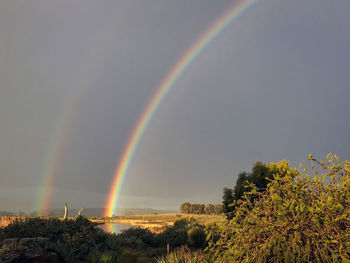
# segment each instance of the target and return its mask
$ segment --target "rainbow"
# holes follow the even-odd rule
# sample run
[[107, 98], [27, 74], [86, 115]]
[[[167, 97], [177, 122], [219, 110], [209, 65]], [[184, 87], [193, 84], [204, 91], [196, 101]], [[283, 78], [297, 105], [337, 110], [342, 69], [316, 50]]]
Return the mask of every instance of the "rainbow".
[[119, 199], [124, 178], [127, 173], [134, 155], [137, 147], [151, 120], [161, 103], [170, 90], [185, 71], [198, 56], [219, 33], [223, 31], [225, 27], [241, 15], [246, 10], [255, 3], [258, 1], [256, 0], [239, 0], [207, 29], [192, 45], [177, 62], [160, 85], [137, 123], [133, 131], [117, 167], [106, 203], [105, 216], [109, 217], [113, 216], [115, 210]]
[[95, 34], [91, 39], [90, 47], [87, 54], [82, 67], [78, 71], [72, 85], [72, 93], [68, 100], [64, 106], [64, 110], [61, 115], [54, 128], [50, 143], [46, 147], [44, 165], [41, 177], [42, 182], [38, 196], [36, 207], [39, 212], [39, 215], [43, 216], [50, 206], [52, 197], [54, 180], [57, 175], [61, 161], [68, 144], [69, 135], [76, 118], [77, 109], [83, 98], [84, 92], [92, 88], [91, 84], [101, 70], [100, 71], [99, 66], [104, 64], [100, 61], [112, 47], [110, 39], [113, 31], [112, 23], [107, 22], [101, 31]]

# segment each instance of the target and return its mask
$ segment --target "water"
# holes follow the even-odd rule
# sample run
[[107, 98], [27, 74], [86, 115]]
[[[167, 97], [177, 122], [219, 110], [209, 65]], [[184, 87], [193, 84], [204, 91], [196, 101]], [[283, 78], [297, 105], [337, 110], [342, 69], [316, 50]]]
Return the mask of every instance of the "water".
[[115, 223], [106, 223], [102, 225], [100, 225], [100, 228], [109, 233], [113, 233], [117, 234], [121, 233], [122, 230], [126, 230], [132, 227], [133, 226], [129, 224]]

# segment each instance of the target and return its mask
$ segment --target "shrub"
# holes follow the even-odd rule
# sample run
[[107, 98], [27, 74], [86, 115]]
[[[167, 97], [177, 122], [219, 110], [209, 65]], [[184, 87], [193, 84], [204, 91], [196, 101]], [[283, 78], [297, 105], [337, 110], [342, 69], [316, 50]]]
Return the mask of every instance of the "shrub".
[[199, 226], [195, 226], [190, 229], [189, 228], [188, 234], [189, 244], [191, 247], [198, 248], [204, 248], [206, 245], [206, 235], [204, 231], [204, 228], [205, 227], [197, 225]]
[[195, 219], [191, 218], [189, 219], [185, 218], [183, 218], [175, 221], [173, 226], [171, 227], [166, 228], [165, 231], [157, 235], [157, 238], [160, 244], [165, 247], [168, 243], [171, 247], [179, 247], [185, 245], [189, 245], [188, 232], [190, 229], [198, 225], [198, 224]]
[[55, 250], [61, 254], [68, 261], [86, 261], [89, 254], [91, 253], [104, 252], [108, 250], [112, 250], [116, 253], [118, 253], [118, 247], [115, 242], [114, 242], [109, 239], [114, 239], [115, 237], [104, 232], [101, 229], [97, 228], [97, 223], [94, 223], [83, 217], [79, 216], [74, 220], [44, 219], [36, 218], [32, 218], [12, 223], [2, 230], [3, 234], [1, 236], [2, 239], [9, 238], [23, 238], [44, 237], [49, 239], [54, 245]]
[[182, 247], [180, 248], [175, 250], [175, 251], [164, 257], [156, 259], [158, 263], [207, 263], [211, 262], [209, 260], [201, 250], [193, 251], [192, 251], [187, 247]]
[[118, 255], [116, 252], [112, 251], [107, 251], [103, 252], [96, 250], [92, 250], [89, 254], [87, 258], [87, 262], [92, 263], [113, 263], [118, 262], [117, 259], [118, 259]]
[[123, 231], [115, 237], [120, 246], [125, 247], [133, 248], [137, 248], [139, 249], [149, 247], [153, 247], [157, 245], [157, 241], [154, 234], [149, 230], [138, 227], [134, 228], [134, 227]]
[[[212, 225], [207, 228], [209, 245], [209, 251], [213, 253], [216, 260], [220, 262], [348, 262], [350, 258], [350, 162], [340, 162], [336, 156], [328, 155], [327, 160], [318, 162], [310, 155], [308, 159], [311, 165], [313, 175], [306, 174], [307, 168], [303, 173], [296, 170], [289, 170], [289, 164], [285, 163], [274, 164], [276, 171], [265, 192], [259, 192], [256, 186], [250, 184], [252, 190], [245, 194], [244, 200], [236, 202], [237, 207], [234, 217], [225, 224]], [[219, 232], [220, 236], [219, 240], [213, 240]], [[259, 196], [252, 203], [252, 197]], [[315, 164], [319, 165], [315, 169]]]

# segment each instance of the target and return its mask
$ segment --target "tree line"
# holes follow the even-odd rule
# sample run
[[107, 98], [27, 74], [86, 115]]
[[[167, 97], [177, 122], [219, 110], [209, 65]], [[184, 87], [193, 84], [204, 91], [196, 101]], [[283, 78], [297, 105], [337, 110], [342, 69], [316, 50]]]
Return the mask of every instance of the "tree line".
[[219, 215], [223, 213], [223, 205], [221, 204], [196, 204], [192, 204], [188, 202], [184, 202], [180, 207], [180, 209], [181, 213], [188, 214], [200, 214], [215, 215]]

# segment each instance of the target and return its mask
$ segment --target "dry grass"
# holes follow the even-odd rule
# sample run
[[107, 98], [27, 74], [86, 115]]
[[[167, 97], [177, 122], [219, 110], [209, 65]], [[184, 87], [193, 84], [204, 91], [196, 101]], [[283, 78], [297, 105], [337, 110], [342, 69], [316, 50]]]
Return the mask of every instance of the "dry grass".
[[175, 213], [171, 213], [169, 214], [156, 214], [140, 215], [122, 216], [116, 217], [116, 219], [129, 220], [133, 220], [152, 221], [173, 222], [179, 219], [184, 218], [191, 218], [191, 217], [198, 221], [200, 224], [204, 224], [211, 221], [220, 221], [225, 220], [225, 217], [220, 215], [207, 215], [189, 214]]
[[153, 232], [159, 233], [163, 231], [165, 227], [173, 225], [176, 220], [184, 218], [194, 218], [199, 224], [203, 225], [209, 222], [218, 221], [224, 221], [226, 217], [219, 215], [205, 215], [189, 214], [173, 213], [168, 214], [154, 214], [140, 215], [120, 216], [112, 218], [97, 220], [92, 220], [98, 222], [125, 223], [145, 228], [149, 228]]

